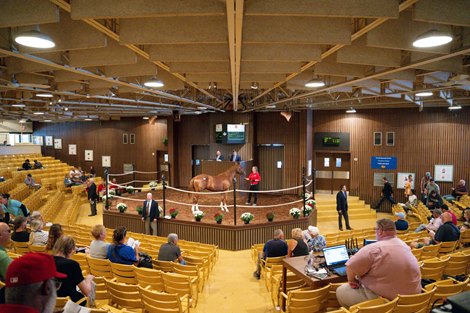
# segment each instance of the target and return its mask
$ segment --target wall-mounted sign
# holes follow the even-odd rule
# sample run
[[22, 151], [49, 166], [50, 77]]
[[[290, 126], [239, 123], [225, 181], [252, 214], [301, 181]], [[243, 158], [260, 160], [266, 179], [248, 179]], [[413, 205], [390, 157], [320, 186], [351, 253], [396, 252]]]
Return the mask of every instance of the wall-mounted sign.
[[110, 168], [111, 166], [111, 156], [102, 156], [102, 167], [105, 168]]
[[397, 158], [395, 157], [375, 156], [371, 156], [371, 168], [374, 169], [390, 169], [392, 170], [397, 169]]
[[43, 136], [32, 136], [33, 142], [33, 144], [40, 145], [42, 146], [43, 144]]
[[45, 136], [45, 145], [48, 146], [53, 146], [53, 136]]
[[70, 144], [69, 143], [68, 148], [69, 155], [76, 155], [77, 153], [77, 148], [76, 144]]
[[62, 148], [62, 139], [58, 138], [60, 139], [54, 139], [54, 149], [56, 149], [61, 150]]
[[339, 137], [324, 136], [322, 141], [324, 146], [340, 146], [341, 140]]
[[93, 150], [85, 150], [85, 161], [93, 161]]
[[435, 181], [442, 182], [453, 182], [453, 165], [435, 165], [434, 176]]
[[392, 187], [395, 186], [394, 175], [394, 173], [374, 173], [374, 186], [378, 187], [382, 187], [384, 186], [383, 177], [386, 177], [388, 181], [392, 186]]

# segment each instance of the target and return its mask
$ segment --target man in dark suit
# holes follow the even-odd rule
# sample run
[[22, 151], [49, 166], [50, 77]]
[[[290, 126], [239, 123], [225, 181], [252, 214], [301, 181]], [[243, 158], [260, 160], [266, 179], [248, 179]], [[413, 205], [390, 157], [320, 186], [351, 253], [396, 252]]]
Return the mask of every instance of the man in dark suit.
[[90, 202], [91, 214], [87, 215], [89, 216], [93, 216], [97, 215], [97, 210], [96, 208], [98, 197], [96, 185], [93, 178], [90, 178], [88, 181], [88, 190], [87, 194], [89, 202]]
[[377, 210], [381, 207], [382, 203], [386, 200], [388, 200], [392, 205], [396, 204], [396, 202], [393, 198], [393, 190], [391, 185], [386, 177], [383, 177], [384, 186], [382, 190], [381, 197], [380, 201], [374, 209]]
[[351, 228], [349, 224], [348, 209], [347, 194], [346, 185], [341, 185], [341, 188], [336, 197], [338, 217], [339, 230], [341, 231], [343, 230], [342, 223], [342, 217], [344, 216], [345, 221], [347, 230], [351, 230]]
[[238, 154], [237, 151], [233, 150], [232, 154], [230, 158], [230, 161], [235, 162], [239, 162], [237, 163], [241, 162], [241, 158]]
[[157, 201], [153, 200], [152, 197], [152, 193], [147, 193], [147, 200], [145, 201], [144, 202], [142, 214], [142, 221], [144, 222], [145, 228], [145, 233], [149, 235], [150, 235], [150, 227], [152, 230], [152, 234], [157, 237], [157, 218], [159, 217], [160, 213]]

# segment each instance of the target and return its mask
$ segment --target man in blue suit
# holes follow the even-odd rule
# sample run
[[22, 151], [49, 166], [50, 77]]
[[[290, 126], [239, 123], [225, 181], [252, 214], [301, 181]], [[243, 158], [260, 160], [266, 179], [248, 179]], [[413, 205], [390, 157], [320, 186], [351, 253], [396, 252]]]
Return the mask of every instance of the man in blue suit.
[[142, 221], [144, 222], [145, 228], [145, 233], [149, 235], [150, 235], [150, 227], [152, 230], [152, 234], [157, 237], [157, 218], [159, 217], [160, 213], [157, 201], [153, 200], [152, 197], [152, 193], [147, 193], [147, 200], [145, 201], [144, 202], [142, 214]]
[[348, 209], [347, 194], [346, 185], [341, 185], [341, 188], [336, 197], [338, 217], [339, 229], [341, 231], [343, 230], [342, 223], [342, 217], [344, 216], [345, 221], [347, 230], [351, 230], [351, 228], [349, 224]]
[[241, 158], [238, 154], [237, 151], [233, 150], [233, 152], [230, 158], [230, 161], [235, 162], [239, 162], [237, 163], [241, 162]]

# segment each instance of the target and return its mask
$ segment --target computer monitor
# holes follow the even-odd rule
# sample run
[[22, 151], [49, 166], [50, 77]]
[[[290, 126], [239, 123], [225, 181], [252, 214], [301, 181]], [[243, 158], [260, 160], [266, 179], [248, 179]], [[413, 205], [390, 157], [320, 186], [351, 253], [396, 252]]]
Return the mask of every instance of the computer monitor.
[[348, 253], [345, 245], [338, 245], [340, 246], [336, 246], [325, 248], [323, 250], [324, 255], [326, 264], [328, 266], [346, 263], [349, 259]]
[[377, 242], [377, 240], [364, 239], [364, 243], [363, 245], [365, 246], [369, 244], [371, 244]]

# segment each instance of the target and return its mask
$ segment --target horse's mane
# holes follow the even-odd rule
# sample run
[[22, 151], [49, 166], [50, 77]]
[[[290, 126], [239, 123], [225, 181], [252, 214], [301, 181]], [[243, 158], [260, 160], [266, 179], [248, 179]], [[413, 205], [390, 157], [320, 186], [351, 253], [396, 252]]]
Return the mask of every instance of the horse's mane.
[[235, 164], [233, 165], [225, 171], [215, 176], [221, 177], [224, 176], [228, 176], [237, 171], [235, 170], [241, 165], [237, 164]]

